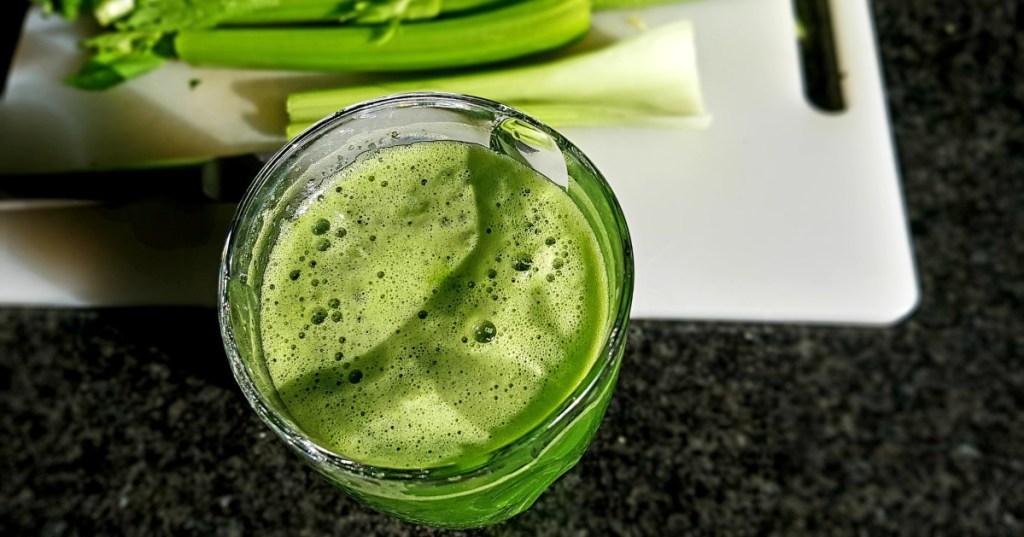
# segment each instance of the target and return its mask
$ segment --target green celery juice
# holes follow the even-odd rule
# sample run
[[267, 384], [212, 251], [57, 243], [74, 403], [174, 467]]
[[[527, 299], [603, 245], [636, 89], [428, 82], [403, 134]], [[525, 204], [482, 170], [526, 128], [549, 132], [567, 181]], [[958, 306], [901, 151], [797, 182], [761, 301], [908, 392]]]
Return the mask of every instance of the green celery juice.
[[368, 465], [394, 469], [423, 469], [478, 462], [536, 427], [566, 399], [590, 369], [608, 338], [609, 313], [606, 268], [592, 228], [565, 191], [523, 164], [479, 145], [437, 140], [367, 152], [327, 182], [282, 226], [270, 253], [261, 289], [260, 334], [271, 378], [292, 419], [318, 444], [345, 458]]

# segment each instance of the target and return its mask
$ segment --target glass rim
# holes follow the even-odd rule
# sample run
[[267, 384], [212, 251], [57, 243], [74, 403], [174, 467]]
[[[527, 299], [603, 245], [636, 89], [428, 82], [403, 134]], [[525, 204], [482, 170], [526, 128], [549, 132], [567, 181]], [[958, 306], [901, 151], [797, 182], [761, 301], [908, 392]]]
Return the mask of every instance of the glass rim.
[[[556, 131], [530, 116], [509, 106], [485, 98], [446, 92], [409, 92], [372, 99], [346, 107], [318, 121], [290, 140], [267, 161], [247, 189], [236, 209], [225, 242], [218, 273], [218, 318], [222, 341], [235, 379], [248, 402], [265, 424], [294, 449], [299, 450], [312, 459], [352, 473], [377, 479], [425, 481], [469, 476], [493, 463], [503, 453], [521, 446], [564, 421], [587, 400], [605, 375], [613, 373], [619, 347], [624, 343], [632, 303], [634, 270], [631, 239], [621, 207], [606, 179], [593, 163], [573, 144]], [[621, 290], [612, 299], [619, 299], [611, 329], [596, 358], [574, 390], [536, 425], [511, 442], [487, 453], [483, 462], [469, 467], [453, 464], [420, 469], [399, 469], [362, 463], [343, 456], [321, 445], [273, 408], [265, 396], [255, 385], [247, 365], [242, 361], [231, 325], [228, 289], [230, 264], [235, 254], [234, 240], [246, 209], [263, 192], [265, 184], [279, 171], [280, 165], [296, 152], [304, 142], [340, 121], [360, 113], [385, 109], [424, 106], [443, 108], [442, 103], [461, 110], [476, 105], [498, 115], [521, 120], [551, 137], [561, 152], [570, 152], [590, 173], [612, 208], [615, 226], [620, 236], [624, 254]]]

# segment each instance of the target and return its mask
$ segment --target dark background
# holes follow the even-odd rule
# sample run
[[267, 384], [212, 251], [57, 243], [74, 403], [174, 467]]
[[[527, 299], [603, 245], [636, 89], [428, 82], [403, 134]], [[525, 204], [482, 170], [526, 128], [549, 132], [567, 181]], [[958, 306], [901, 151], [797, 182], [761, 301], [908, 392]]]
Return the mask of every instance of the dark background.
[[[635, 321], [618, 389], [597, 439], [578, 467], [555, 484], [530, 511], [483, 535], [1024, 535], [1024, 121], [1024, 4], [1013, 0], [873, 0], [923, 291], [920, 308], [907, 322], [888, 330]], [[363, 509], [308, 470], [259, 422], [230, 378], [211, 309], [74, 310], [0, 310], [0, 530], [4, 535], [430, 535], [441, 533], [410, 526]]]

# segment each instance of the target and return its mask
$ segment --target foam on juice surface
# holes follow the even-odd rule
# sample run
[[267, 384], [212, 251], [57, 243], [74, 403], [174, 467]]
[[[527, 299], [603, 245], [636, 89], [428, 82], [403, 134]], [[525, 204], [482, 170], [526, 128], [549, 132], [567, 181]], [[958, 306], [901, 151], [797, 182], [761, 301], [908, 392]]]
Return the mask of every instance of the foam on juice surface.
[[425, 142], [368, 152], [330, 180], [281, 229], [272, 250], [261, 287], [261, 334], [270, 375], [292, 417], [308, 435], [335, 453], [363, 463], [392, 468], [427, 468], [448, 464], [500, 448], [533, 428], [573, 391], [592, 364], [607, 336], [608, 298], [604, 264], [594, 234], [582, 214], [564, 191], [521, 163], [477, 145], [455, 142]]

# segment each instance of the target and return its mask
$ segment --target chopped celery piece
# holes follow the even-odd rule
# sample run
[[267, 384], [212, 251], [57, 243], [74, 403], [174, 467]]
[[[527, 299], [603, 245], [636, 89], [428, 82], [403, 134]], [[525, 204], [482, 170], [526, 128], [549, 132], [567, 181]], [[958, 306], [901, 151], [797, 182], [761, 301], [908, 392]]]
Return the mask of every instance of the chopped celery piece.
[[470, 94], [509, 104], [553, 126], [624, 124], [669, 127], [706, 127], [710, 120], [706, 114], [700, 87], [692, 25], [689, 21], [679, 21], [589, 53], [544, 64], [455, 76], [379, 83], [293, 94], [287, 99], [290, 120], [289, 137], [337, 110], [359, 102], [396, 93], [416, 91], [434, 91]]

